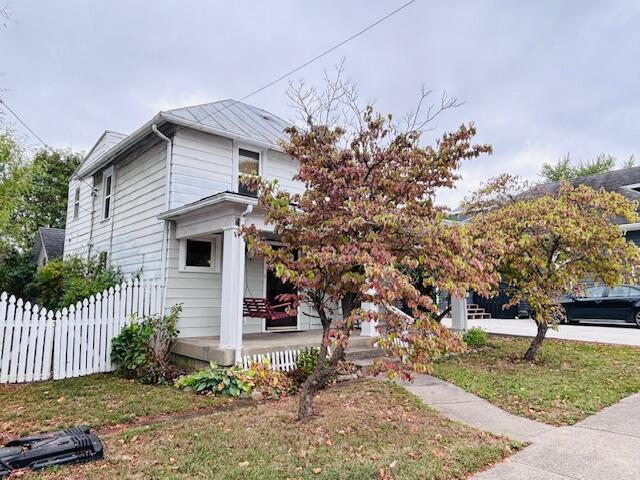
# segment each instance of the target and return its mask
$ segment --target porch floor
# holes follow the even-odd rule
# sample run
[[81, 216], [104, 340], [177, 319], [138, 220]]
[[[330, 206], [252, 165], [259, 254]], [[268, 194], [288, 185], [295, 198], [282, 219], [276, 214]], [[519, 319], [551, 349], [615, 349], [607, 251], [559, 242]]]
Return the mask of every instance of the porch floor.
[[[321, 338], [321, 330], [305, 330], [307, 331], [268, 332], [243, 335], [243, 342], [242, 355], [264, 354], [278, 350], [289, 350], [302, 349], [319, 345]], [[212, 360], [221, 365], [233, 365], [234, 351], [219, 348], [219, 337], [215, 336], [206, 337], [191, 337], [179, 338], [175, 341], [172, 351], [175, 360], [180, 364], [198, 368]], [[363, 337], [359, 335], [359, 330], [355, 330], [350, 338], [348, 350], [370, 347], [375, 339], [371, 337]]]

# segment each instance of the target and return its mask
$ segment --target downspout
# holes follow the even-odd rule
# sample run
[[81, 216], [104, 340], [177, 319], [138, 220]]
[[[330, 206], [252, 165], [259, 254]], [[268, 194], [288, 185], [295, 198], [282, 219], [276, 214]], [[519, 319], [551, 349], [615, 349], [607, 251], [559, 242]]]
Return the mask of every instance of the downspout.
[[[166, 148], [165, 171], [166, 176], [165, 185], [165, 211], [169, 210], [170, 203], [172, 159], [172, 140], [158, 130], [156, 123], [151, 125], [151, 130], [162, 140], [166, 142]], [[170, 220], [164, 220], [163, 230], [161, 260], [163, 293], [162, 295], [162, 314], [166, 313], [167, 279], [167, 269], [168, 245], [170, 230]]]
[[[246, 216], [252, 213], [254, 206], [252, 205], [247, 205], [245, 209], [238, 219], [238, 227], [241, 228], [245, 225]], [[235, 352], [235, 363], [237, 364], [242, 362], [242, 345], [237, 345]], [[242, 293], [244, 297], [245, 285], [246, 280], [245, 277], [246, 265], [245, 267], [245, 271], [242, 272], [241, 279], [238, 283], [239, 283], [238, 287]], [[243, 327], [243, 322], [241, 321], [240, 328], [242, 332]], [[240, 311], [242, 312], [243, 307], [240, 304]], [[247, 255], [243, 250], [242, 255]], [[243, 337], [241, 332], [241, 338]], [[245, 260], [246, 263], [246, 257]]]

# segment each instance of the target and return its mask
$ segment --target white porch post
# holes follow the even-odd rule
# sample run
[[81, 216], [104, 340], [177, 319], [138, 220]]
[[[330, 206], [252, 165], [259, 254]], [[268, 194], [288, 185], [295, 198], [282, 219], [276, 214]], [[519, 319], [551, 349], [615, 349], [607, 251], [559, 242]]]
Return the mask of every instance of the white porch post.
[[[380, 335], [377, 329], [379, 322], [377, 321], [369, 321], [365, 322], [361, 322], [361, 329], [360, 336], [371, 337], [375, 337]], [[364, 311], [368, 311], [379, 312], [379, 307], [371, 302], [363, 302], [361, 307]]]
[[219, 345], [221, 349], [234, 350], [236, 363], [241, 361], [243, 318], [243, 310], [245, 262], [245, 243], [243, 238], [237, 234], [240, 227], [232, 226], [224, 229], [223, 240], [222, 279], [221, 304], [220, 337]]
[[466, 331], [468, 327], [467, 304], [466, 297], [458, 298], [451, 296], [451, 307], [452, 329], [462, 331]]

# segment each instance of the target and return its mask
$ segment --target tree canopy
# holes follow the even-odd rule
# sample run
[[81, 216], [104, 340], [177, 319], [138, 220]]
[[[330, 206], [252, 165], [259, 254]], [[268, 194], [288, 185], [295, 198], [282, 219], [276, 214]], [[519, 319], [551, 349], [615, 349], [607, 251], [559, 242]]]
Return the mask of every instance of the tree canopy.
[[50, 151], [45, 149], [39, 150], [29, 157], [10, 131], [5, 131], [0, 134], [0, 248], [6, 249], [17, 248], [23, 250], [30, 248], [38, 228], [42, 226], [61, 228], [65, 228], [69, 179], [81, 160], [80, 155], [67, 150]]
[[[569, 154], [554, 163], [544, 163], [540, 172], [540, 176], [546, 181], [550, 182], [564, 180], [569, 180], [584, 176], [607, 172], [613, 170], [617, 164], [617, 160], [615, 156], [609, 154], [601, 153], [594, 159], [589, 161], [576, 163], [572, 162]], [[621, 168], [629, 168], [635, 166], [635, 158], [632, 156], [622, 163]]]
[[490, 248], [502, 282], [506, 285], [511, 305], [525, 299], [529, 304], [538, 328], [538, 332], [524, 358], [533, 361], [549, 327], [553, 327], [566, 316], [560, 302], [562, 296], [578, 289], [581, 281], [588, 280], [614, 285], [633, 277], [640, 262], [640, 251], [633, 243], [626, 240], [623, 231], [612, 221], [622, 219], [628, 223], [638, 222], [637, 205], [618, 193], [593, 189], [585, 185], [573, 186], [563, 180], [558, 191], [552, 193], [531, 187], [516, 177], [504, 175], [492, 180], [464, 203], [466, 211], [474, 214], [470, 229], [476, 238], [492, 239], [485, 244]]
[[[306, 188], [303, 194], [292, 194], [280, 189], [275, 181], [268, 183], [256, 178], [242, 178], [244, 182], [259, 190], [259, 207], [265, 211], [265, 219], [285, 246], [275, 249], [253, 225], [242, 230], [252, 253], [263, 258], [281, 279], [293, 283], [297, 290], [294, 300], [311, 306], [320, 319], [323, 329], [320, 358], [313, 373], [303, 385], [298, 418], [305, 419], [311, 414], [313, 397], [332, 374], [345, 349], [354, 326], [361, 322], [384, 320], [386, 325], [384, 344], [392, 354], [402, 357], [404, 361], [398, 368], [407, 374], [409, 369], [426, 371], [431, 360], [446, 351], [459, 351], [463, 346], [461, 340], [433, 319], [437, 310], [431, 298], [415, 287], [406, 267], [422, 269], [424, 286], [439, 287], [460, 296], [470, 289], [487, 293], [497, 280], [491, 269], [485, 268], [481, 239], [473, 239], [464, 228], [458, 229], [443, 222], [443, 209], [433, 203], [436, 189], [453, 187], [461, 162], [491, 152], [491, 146], [471, 143], [476, 131], [473, 124], [463, 125], [456, 131], [444, 134], [433, 146], [421, 146], [421, 132], [416, 129], [402, 129], [393, 123], [392, 117], [376, 114], [370, 106], [357, 111], [352, 123], [330, 125], [329, 116], [307, 115], [305, 128], [290, 127], [290, 140], [282, 149], [301, 163], [297, 177]], [[364, 301], [377, 306], [392, 305], [402, 299], [411, 310], [415, 321], [388, 309], [386, 313], [361, 308]], [[327, 355], [330, 344], [334, 351]]]

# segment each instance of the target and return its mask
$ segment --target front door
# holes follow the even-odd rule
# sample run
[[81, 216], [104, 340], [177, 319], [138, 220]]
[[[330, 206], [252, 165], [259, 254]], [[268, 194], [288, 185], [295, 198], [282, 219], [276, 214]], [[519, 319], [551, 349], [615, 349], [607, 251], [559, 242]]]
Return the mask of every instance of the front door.
[[[284, 282], [276, 276], [274, 271], [269, 269], [267, 272], [266, 284], [267, 298], [272, 305], [285, 303], [278, 299], [278, 296], [282, 294], [287, 294], [296, 293], [294, 286], [288, 282]], [[297, 316], [295, 315], [290, 317], [272, 322], [267, 318], [265, 328], [267, 329], [281, 328], [290, 329], [295, 329], [297, 326]]]

